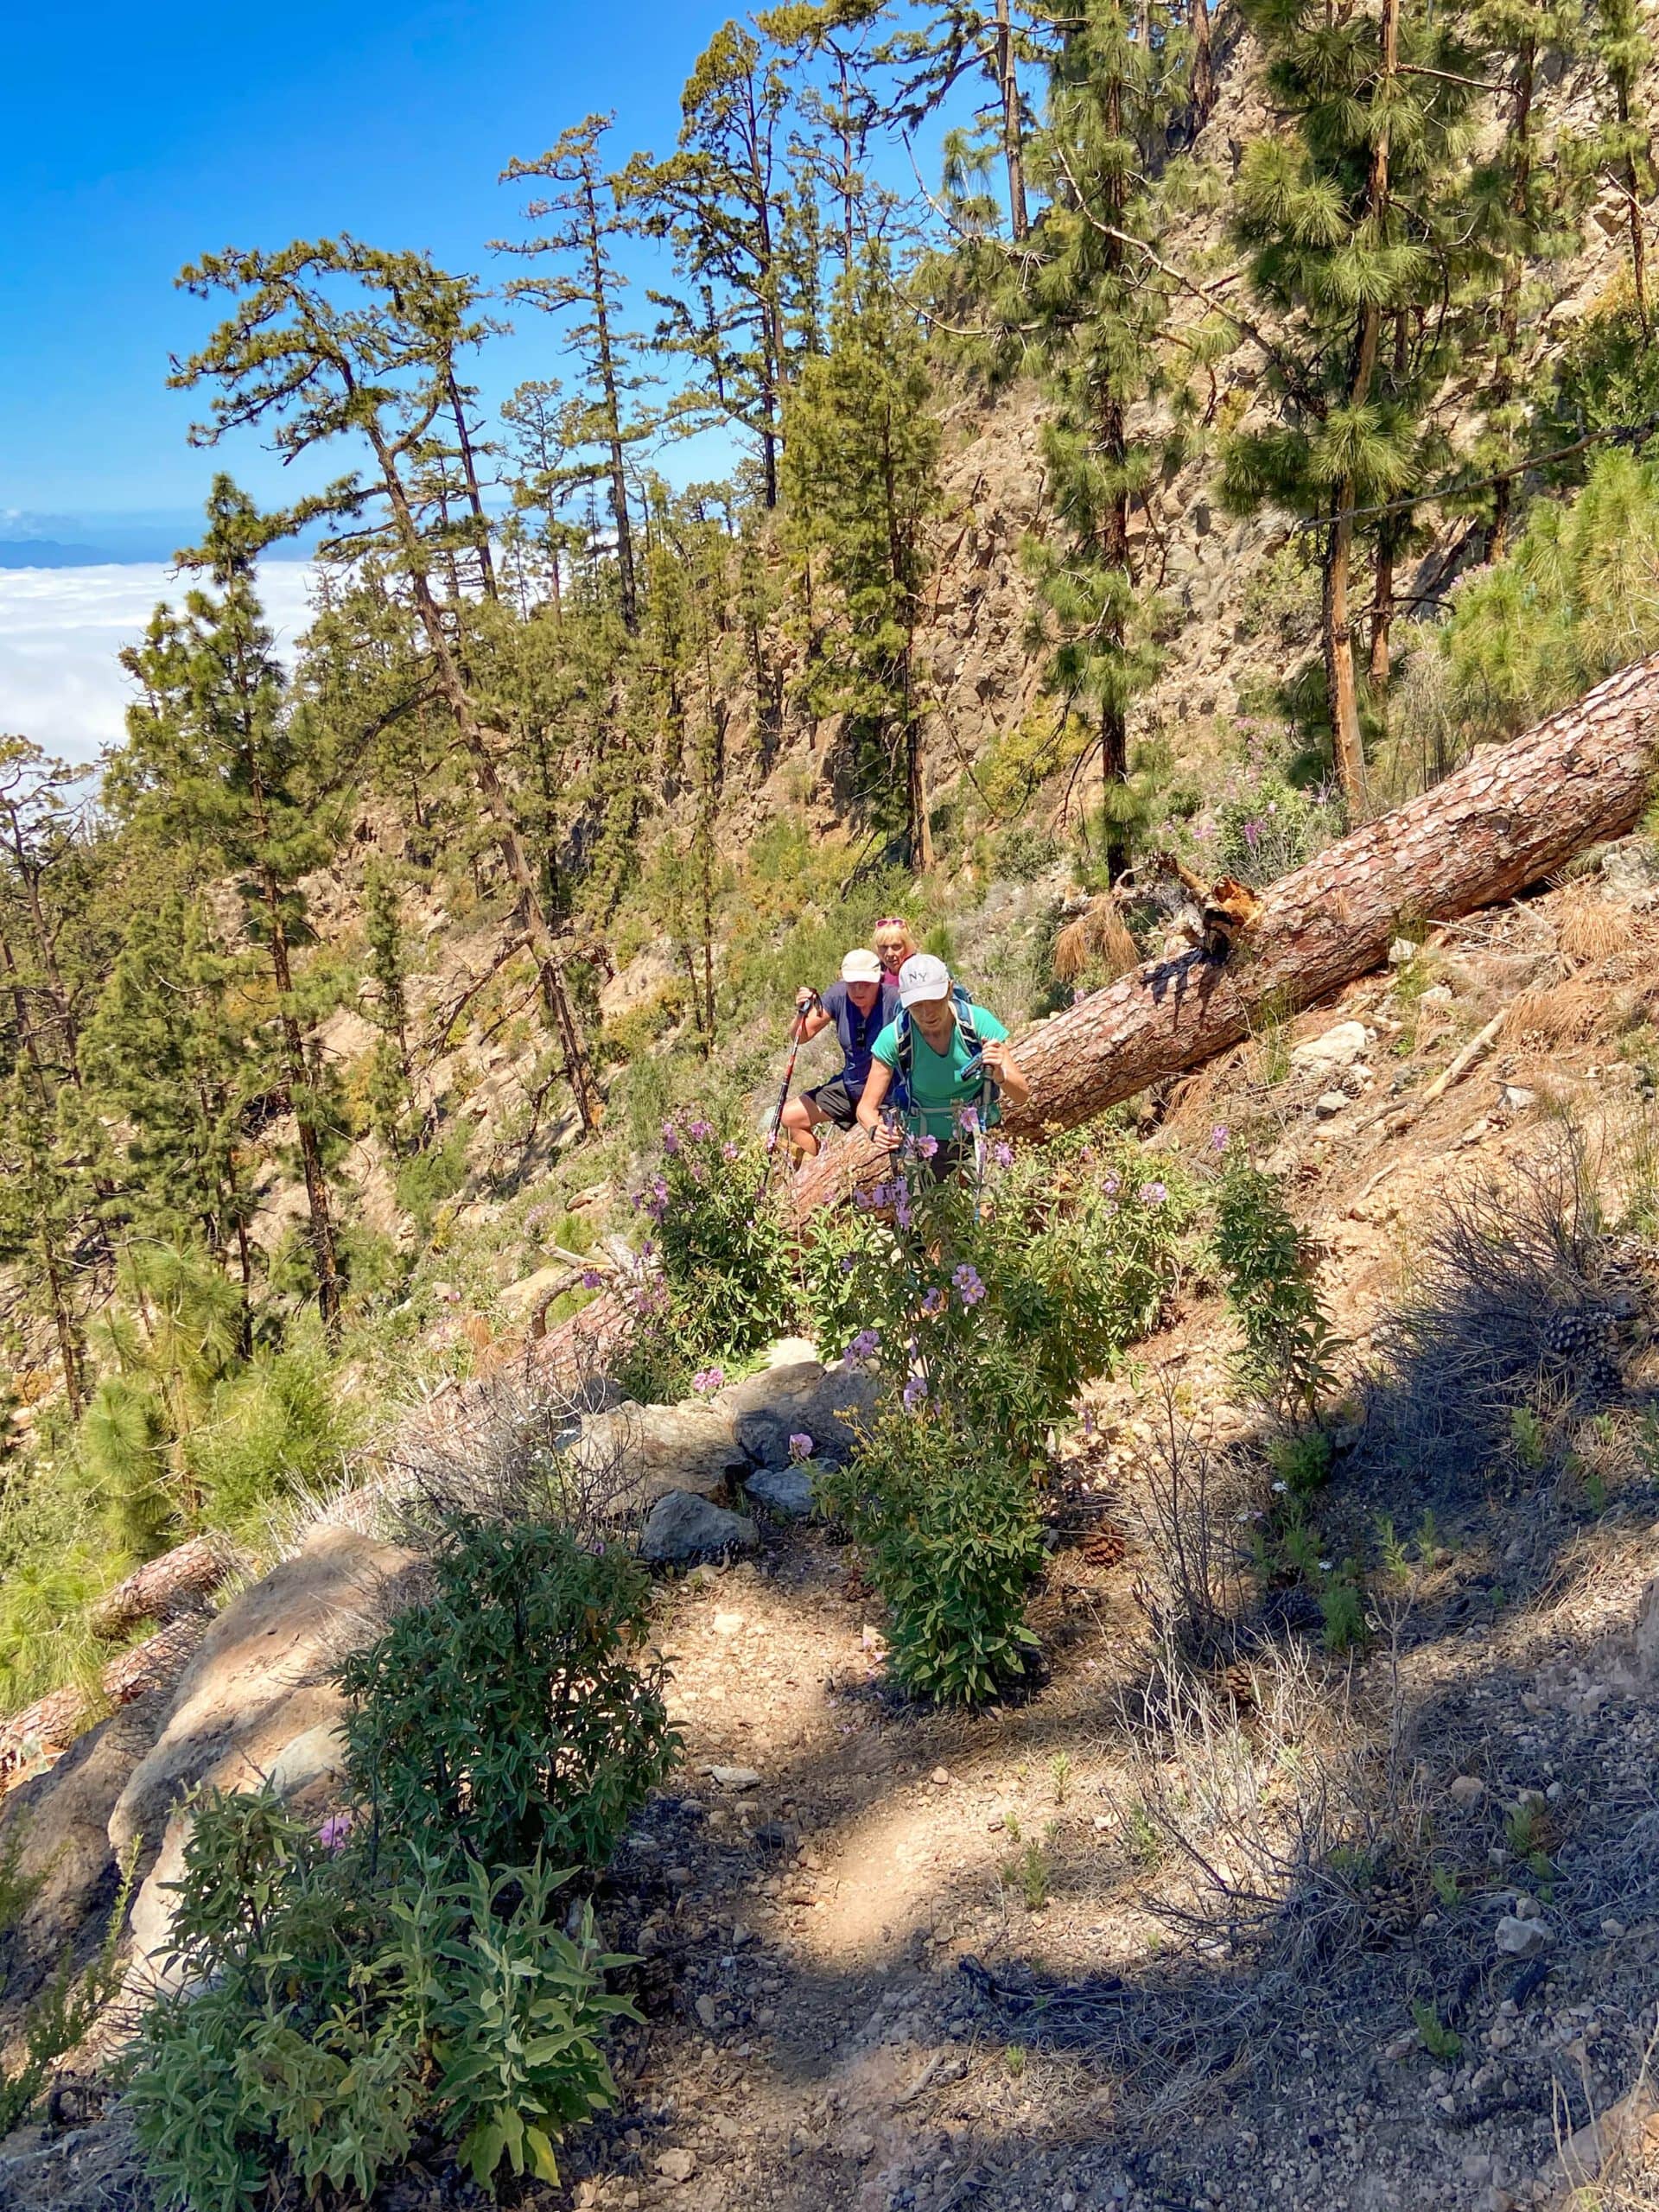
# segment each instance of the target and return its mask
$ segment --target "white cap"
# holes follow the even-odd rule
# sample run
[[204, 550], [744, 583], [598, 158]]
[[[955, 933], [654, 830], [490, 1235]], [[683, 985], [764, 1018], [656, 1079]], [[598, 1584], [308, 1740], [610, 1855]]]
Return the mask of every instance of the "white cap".
[[923, 952], [912, 956], [903, 963], [898, 974], [900, 1006], [906, 1008], [917, 1003], [944, 1000], [950, 995], [952, 982], [946, 963], [936, 956]]
[[840, 980], [845, 983], [880, 982], [885, 973], [880, 960], [874, 951], [864, 948], [859, 948], [848, 951], [841, 963]]

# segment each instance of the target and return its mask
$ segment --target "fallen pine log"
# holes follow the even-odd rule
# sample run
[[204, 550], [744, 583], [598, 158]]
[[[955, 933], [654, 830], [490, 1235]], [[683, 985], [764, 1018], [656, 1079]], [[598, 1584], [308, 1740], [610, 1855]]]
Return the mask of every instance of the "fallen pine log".
[[[0, 1796], [27, 1774], [55, 1763], [96, 1714], [98, 1703], [81, 1688], [71, 1685], [46, 1695], [0, 1725]], [[119, 1707], [156, 1690], [170, 1688], [206, 1635], [212, 1617], [200, 1611], [171, 1622], [146, 1640], [114, 1657], [101, 1670], [99, 1685], [108, 1705]]]
[[147, 1618], [164, 1622], [201, 1607], [242, 1561], [242, 1554], [226, 1538], [212, 1534], [194, 1538], [142, 1566], [92, 1606], [89, 1619], [95, 1634], [106, 1638], [118, 1638]]
[[[1149, 962], [1064, 1013], [1017, 1033], [1014, 1048], [1033, 1087], [1028, 1103], [1007, 1114], [1009, 1133], [1032, 1136], [1077, 1125], [1159, 1080], [1198, 1065], [1234, 1045], [1265, 1021], [1315, 1003], [1382, 963], [1402, 926], [1446, 921], [1514, 896], [1590, 846], [1629, 832], [1649, 799], [1659, 739], [1659, 654], [1625, 668], [1519, 739], [1478, 752], [1463, 768], [1416, 799], [1357, 830], [1262, 893], [1259, 909], [1224, 957], [1198, 950]], [[836, 1200], [859, 1181], [880, 1180], [884, 1163], [859, 1135], [830, 1146], [796, 1178], [792, 1195], [798, 1217]]]

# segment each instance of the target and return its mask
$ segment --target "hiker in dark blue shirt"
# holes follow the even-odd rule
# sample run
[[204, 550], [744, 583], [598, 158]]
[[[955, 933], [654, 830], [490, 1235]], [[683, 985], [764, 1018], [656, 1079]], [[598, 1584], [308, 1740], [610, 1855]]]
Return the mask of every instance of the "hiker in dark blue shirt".
[[816, 1157], [819, 1148], [817, 1128], [826, 1121], [844, 1130], [855, 1125], [857, 1105], [870, 1071], [872, 1048], [878, 1035], [893, 1022], [899, 1008], [897, 985], [887, 977], [876, 953], [862, 948], [849, 952], [842, 963], [840, 980], [828, 987], [820, 997], [807, 988], [798, 995], [798, 1020], [803, 1041], [836, 1025], [844, 1063], [836, 1077], [802, 1093], [785, 1107], [780, 1125], [804, 1158]]

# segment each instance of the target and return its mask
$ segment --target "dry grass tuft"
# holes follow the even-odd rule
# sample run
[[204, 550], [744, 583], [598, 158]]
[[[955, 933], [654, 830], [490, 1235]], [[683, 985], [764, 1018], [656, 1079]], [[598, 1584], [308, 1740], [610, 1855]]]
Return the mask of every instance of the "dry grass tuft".
[[1574, 978], [1554, 985], [1532, 988], [1520, 995], [1512, 1005], [1506, 1029], [1535, 1051], [1548, 1051], [1563, 1044], [1587, 1042], [1598, 1033], [1605, 1022], [1611, 994], [1607, 987]]
[[1055, 941], [1053, 958], [1056, 976], [1062, 982], [1073, 983], [1095, 960], [1105, 967], [1108, 981], [1115, 981], [1140, 964], [1141, 955], [1111, 895], [1103, 893], [1061, 931]]
[[1562, 895], [1558, 911], [1558, 939], [1561, 958], [1570, 976], [1601, 964], [1630, 948], [1638, 931], [1628, 906], [1605, 898], [1596, 885], [1574, 886]]
[[1591, 1411], [1618, 1386], [1618, 1342], [1637, 1302], [1617, 1242], [1607, 1233], [1592, 1165], [1579, 1132], [1567, 1128], [1507, 1184], [1490, 1183], [1451, 1198], [1422, 1254], [1415, 1294], [1382, 1321], [1373, 1336], [1377, 1367], [1368, 1386], [1367, 1452], [1455, 1477], [1498, 1465], [1527, 1444], [1529, 1412], [1539, 1421]]

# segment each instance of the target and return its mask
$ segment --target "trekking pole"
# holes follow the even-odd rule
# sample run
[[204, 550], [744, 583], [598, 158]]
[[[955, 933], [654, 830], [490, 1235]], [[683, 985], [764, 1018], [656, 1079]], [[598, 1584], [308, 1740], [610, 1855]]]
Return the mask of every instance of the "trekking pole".
[[764, 1195], [768, 1181], [772, 1157], [777, 1148], [781, 1132], [782, 1116], [787, 1103], [806, 1018], [813, 1007], [821, 1002], [815, 991], [805, 1005], [798, 1008], [792, 1040], [786, 1064], [777, 1105], [772, 1118], [766, 1145], [766, 1158], [760, 1192]]

